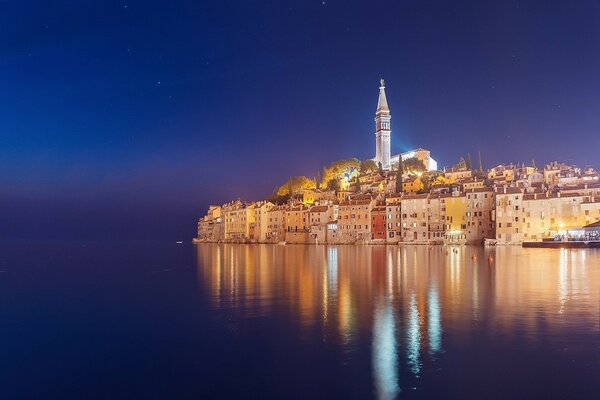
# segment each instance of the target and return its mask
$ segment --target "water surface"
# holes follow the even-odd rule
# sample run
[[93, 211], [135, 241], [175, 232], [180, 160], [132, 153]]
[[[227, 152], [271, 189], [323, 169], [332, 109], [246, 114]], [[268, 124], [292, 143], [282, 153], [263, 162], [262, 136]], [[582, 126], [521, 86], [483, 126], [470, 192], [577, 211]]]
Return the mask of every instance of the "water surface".
[[0, 351], [0, 398], [322, 398], [327, 397], [400, 399], [427, 398], [599, 398], [600, 381], [600, 251], [588, 250], [459, 247], [455, 248], [380, 246], [177, 245], [169, 243], [15, 243], [0, 245]]

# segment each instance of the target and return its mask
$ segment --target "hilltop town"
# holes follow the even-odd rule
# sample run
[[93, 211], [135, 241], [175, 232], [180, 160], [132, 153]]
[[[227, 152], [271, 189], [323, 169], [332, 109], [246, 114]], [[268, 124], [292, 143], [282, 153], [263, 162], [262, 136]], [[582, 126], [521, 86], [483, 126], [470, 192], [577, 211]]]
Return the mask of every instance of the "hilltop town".
[[455, 166], [439, 170], [429, 150], [421, 148], [396, 155], [390, 154], [391, 116], [382, 79], [375, 119], [376, 156], [372, 159], [361, 161], [354, 159], [338, 161], [323, 169], [322, 174], [312, 179], [304, 176], [291, 178], [277, 189], [268, 200], [245, 203], [238, 199], [221, 205], [212, 205], [198, 223], [197, 242], [332, 244], [446, 244], [519, 244], [525, 241], [537, 241], [558, 236], [583, 235], [596, 238], [600, 232], [600, 174], [593, 168], [554, 162], [538, 167], [533, 160], [527, 164], [503, 164], [484, 170], [479, 152], [474, 166], [470, 154], [460, 158]]

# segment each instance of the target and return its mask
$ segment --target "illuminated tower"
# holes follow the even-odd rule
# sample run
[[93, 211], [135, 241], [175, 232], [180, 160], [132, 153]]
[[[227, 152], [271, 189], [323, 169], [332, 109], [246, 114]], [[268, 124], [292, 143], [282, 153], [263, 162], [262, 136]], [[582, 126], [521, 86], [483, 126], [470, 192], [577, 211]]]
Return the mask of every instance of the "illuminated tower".
[[378, 105], [375, 117], [376, 129], [375, 136], [376, 134], [376, 151], [375, 162], [377, 163], [381, 162], [383, 169], [390, 169], [390, 154], [391, 116], [386, 97], [384, 81], [382, 78], [380, 82]]

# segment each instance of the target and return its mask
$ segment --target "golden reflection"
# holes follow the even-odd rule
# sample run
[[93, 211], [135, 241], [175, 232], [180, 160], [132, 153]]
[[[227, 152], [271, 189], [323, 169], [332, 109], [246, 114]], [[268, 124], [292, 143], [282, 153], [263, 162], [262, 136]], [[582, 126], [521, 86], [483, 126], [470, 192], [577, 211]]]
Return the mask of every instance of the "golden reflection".
[[448, 335], [455, 335], [468, 346], [468, 338], [485, 328], [485, 334], [533, 341], [544, 334], [547, 340], [558, 337], [562, 330], [575, 329], [584, 332], [600, 330], [600, 251], [578, 249], [525, 249], [514, 247], [483, 248], [479, 247], [375, 246], [333, 246], [202, 244], [197, 247], [197, 277], [213, 308], [238, 311], [239, 319], [271, 316], [286, 319], [304, 334], [321, 333], [325, 341], [331, 341], [349, 351], [365, 341], [372, 344], [374, 382], [381, 398], [396, 392], [399, 365], [407, 365], [412, 374], [419, 375], [422, 363], [443, 355]]

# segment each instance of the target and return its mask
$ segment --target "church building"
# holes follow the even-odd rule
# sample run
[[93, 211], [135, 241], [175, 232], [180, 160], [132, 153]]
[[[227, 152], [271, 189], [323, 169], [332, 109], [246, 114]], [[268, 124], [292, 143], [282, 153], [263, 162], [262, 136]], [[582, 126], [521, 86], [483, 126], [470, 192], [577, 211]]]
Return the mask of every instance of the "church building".
[[375, 115], [375, 121], [376, 151], [374, 161], [381, 164], [384, 170], [397, 169], [400, 157], [404, 160], [415, 157], [423, 162], [428, 171], [437, 170], [437, 162], [431, 156], [429, 150], [420, 148], [392, 156], [391, 155], [391, 116], [385, 92], [385, 83], [382, 78], [380, 82], [378, 103]]

